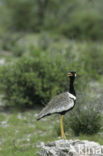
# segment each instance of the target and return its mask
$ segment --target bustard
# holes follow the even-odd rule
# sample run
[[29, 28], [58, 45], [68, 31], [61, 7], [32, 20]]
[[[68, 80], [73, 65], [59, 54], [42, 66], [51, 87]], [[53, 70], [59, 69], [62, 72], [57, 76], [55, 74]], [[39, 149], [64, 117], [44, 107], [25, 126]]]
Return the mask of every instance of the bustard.
[[76, 72], [69, 72], [68, 75], [70, 79], [70, 87], [69, 92], [65, 92], [60, 94], [56, 96], [52, 99], [51, 100], [48, 104], [38, 115], [37, 120], [39, 120], [44, 117], [49, 115], [54, 114], [56, 113], [61, 115], [60, 119], [60, 123], [61, 135], [63, 139], [66, 139], [64, 132], [63, 125], [63, 118], [64, 114], [74, 108], [76, 99], [76, 94], [74, 89], [74, 85], [73, 84], [76, 76]]

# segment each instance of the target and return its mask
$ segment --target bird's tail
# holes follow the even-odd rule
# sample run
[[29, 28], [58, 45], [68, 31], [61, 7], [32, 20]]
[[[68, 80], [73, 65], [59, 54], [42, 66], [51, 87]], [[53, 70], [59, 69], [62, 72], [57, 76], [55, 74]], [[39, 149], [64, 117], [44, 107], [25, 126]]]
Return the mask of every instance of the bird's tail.
[[40, 113], [39, 115], [38, 113], [37, 120], [39, 120], [45, 116]]
[[44, 116], [48, 116], [52, 113], [48, 113], [42, 114], [42, 111], [39, 115], [38, 113], [37, 120], [41, 120], [39, 119], [46, 117]]

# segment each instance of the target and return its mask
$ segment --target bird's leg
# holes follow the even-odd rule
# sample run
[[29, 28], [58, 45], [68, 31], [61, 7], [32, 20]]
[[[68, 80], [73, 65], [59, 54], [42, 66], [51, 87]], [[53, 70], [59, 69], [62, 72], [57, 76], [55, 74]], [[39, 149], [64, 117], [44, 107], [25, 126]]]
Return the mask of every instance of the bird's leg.
[[66, 137], [64, 133], [63, 124], [63, 116], [65, 115], [61, 115], [60, 119], [60, 123], [61, 135], [63, 139], [66, 139]]

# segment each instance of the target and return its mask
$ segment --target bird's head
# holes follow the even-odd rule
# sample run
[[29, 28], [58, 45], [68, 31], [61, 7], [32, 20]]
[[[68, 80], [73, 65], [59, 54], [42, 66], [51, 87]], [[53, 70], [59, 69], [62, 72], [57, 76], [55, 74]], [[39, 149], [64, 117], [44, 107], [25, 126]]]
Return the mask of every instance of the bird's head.
[[76, 75], [76, 72], [72, 71], [68, 73], [68, 77], [70, 77], [70, 79], [75, 79]]

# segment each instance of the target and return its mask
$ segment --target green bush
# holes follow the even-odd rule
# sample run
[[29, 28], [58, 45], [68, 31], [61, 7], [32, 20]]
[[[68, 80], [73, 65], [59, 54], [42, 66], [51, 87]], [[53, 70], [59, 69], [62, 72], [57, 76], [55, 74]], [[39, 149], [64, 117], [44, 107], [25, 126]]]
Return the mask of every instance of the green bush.
[[73, 111], [68, 113], [64, 120], [64, 124], [66, 125], [65, 128], [65, 132], [66, 130], [68, 134], [69, 132], [69, 128], [71, 128], [76, 136], [78, 136], [80, 134], [94, 134], [100, 131], [101, 126], [101, 122], [100, 107], [101, 109], [100, 105], [101, 105], [100, 101], [95, 99], [96, 100], [92, 100], [89, 96], [88, 94], [81, 93], [81, 94], [79, 93], [77, 97], [77, 100], [75, 108]]
[[[73, 70], [78, 71], [79, 65], [78, 67], [78, 62], [73, 62], [65, 59], [64, 55], [63, 54], [53, 55], [48, 52], [44, 52], [37, 50], [31, 49], [32, 53], [32, 57], [23, 57], [17, 61], [17, 62], [10, 65], [4, 66], [0, 68], [0, 80], [1, 84], [0, 88], [4, 95], [4, 99], [6, 103], [10, 105], [27, 106], [32, 106], [36, 104], [46, 104], [51, 98], [57, 94], [66, 90], [68, 90], [69, 86], [69, 83], [67, 75], [68, 71], [69, 71]], [[77, 81], [75, 83], [76, 87], [79, 88], [81, 87], [80, 85], [78, 85], [82, 78], [84, 79], [86, 75], [82, 68], [81, 67], [78, 74], [82, 74], [81, 78], [79, 77]], [[86, 86], [85, 85], [85, 82], [83, 85], [82, 83], [82, 87]]]
[[25, 47], [21, 39], [23, 36], [23, 34], [21, 33], [6, 33], [6, 34], [2, 36], [1, 48], [6, 51], [13, 55], [14, 56], [18, 57], [22, 56], [25, 50]]
[[102, 11], [102, 7], [98, 7], [103, 5], [101, 1], [95, 3], [96, 7], [94, 7], [86, 0], [82, 1], [78, 0], [64, 0], [63, 4], [62, 1], [45, 0], [41, 1], [41, 0], [36, 1], [30, 0], [32, 1], [24, 0], [23, 1], [17, 0], [5, 0], [0, 7], [1, 19], [0, 26], [3, 28], [0, 28], [0, 34], [5, 33], [5, 29], [8, 33], [8, 31], [13, 32], [17, 31], [18, 32], [37, 32], [48, 31], [54, 33], [63, 34], [69, 38], [83, 39], [98, 40], [102, 40], [103, 38], [103, 33], [102, 29], [103, 25]]
[[83, 52], [81, 53], [80, 58], [79, 58], [82, 65], [83, 67], [84, 65], [84, 69], [89, 73], [90, 76], [91, 74], [92, 79], [98, 79], [99, 75], [102, 75], [103, 73], [103, 71], [101, 67], [103, 66], [103, 46], [101, 44], [97, 43], [97, 44], [89, 42], [88, 42]]
[[103, 25], [103, 20], [101, 16], [96, 12], [90, 12], [89, 10], [88, 14], [86, 10], [86, 12], [79, 11], [81, 12], [78, 12], [72, 16], [71, 16], [69, 21], [68, 24], [66, 23], [62, 25], [61, 24], [60, 30], [64, 35], [70, 38], [74, 38], [83, 40], [87, 39], [94, 40], [103, 39], [103, 33], [102, 29]]
[[[97, 133], [100, 132], [100, 131], [102, 127], [102, 118], [101, 111], [103, 106], [102, 105], [102, 99], [98, 98], [96, 98], [93, 100], [86, 92], [89, 90], [85, 90], [85, 92], [83, 88], [82, 92], [76, 92], [77, 94], [77, 99], [76, 104], [73, 110], [70, 110], [70, 112], [67, 112], [64, 117], [63, 123], [64, 129], [64, 133], [65, 131], [66, 135], [70, 137], [74, 135], [77, 136], [82, 135], [80, 134], [92, 135]], [[61, 136], [60, 128], [60, 124], [58, 123], [57, 125], [57, 122], [54, 126], [54, 128], [53, 133], [54, 131], [56, 136]]]

